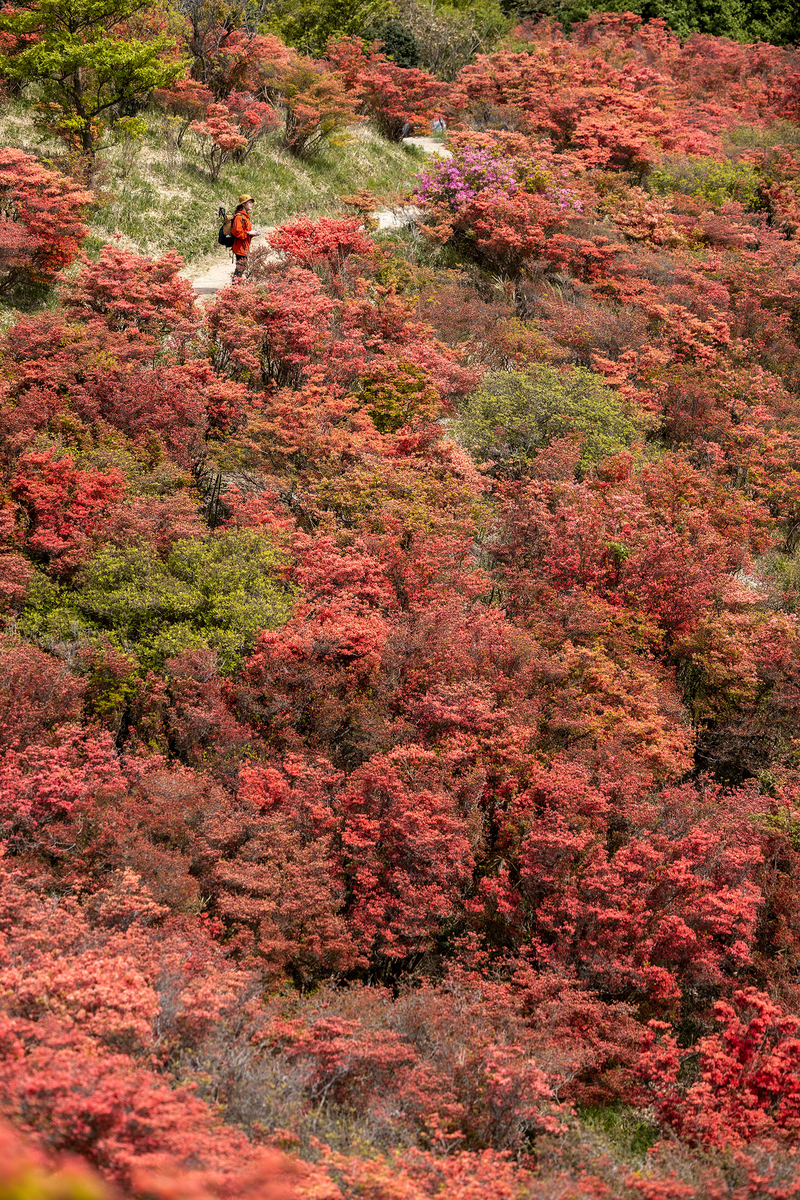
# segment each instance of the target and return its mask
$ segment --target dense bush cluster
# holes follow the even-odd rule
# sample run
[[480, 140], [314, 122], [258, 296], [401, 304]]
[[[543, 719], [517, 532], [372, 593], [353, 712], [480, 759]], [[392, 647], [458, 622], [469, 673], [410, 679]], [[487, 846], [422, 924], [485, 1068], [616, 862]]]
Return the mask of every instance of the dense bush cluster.
[[274, 127], [297, 154], [358, 115], [396, 139], [405, 123], [448, 111], [453, 159], [430, 163], [418, 181], [419, 227], [380, 239], [353, 217], [295, 218], [270, 235], [272, 253], [253, 254], [248, 281], [199, 305], [174, 253], [153, 260], [107, 245], [96, 260], [78, 255], [90, 193], [18, 150], [0, 156], [2, 287], [57, 282], [50, 306], [18, 314], [0, 336], [0, 734], [0, 1193], [22, 1200], [110, 1197], [282, 1200], [554, 1200], [789, 1200], [800, 1195], [800, 767], [798, 753], [800, 131], [797, 52], [697, 36], [683, 45], [662, 25], [626, 16], [517, 30], [515, 47], [475, 59], [449, 85], [346, 37], [312, 60], [268, 35], [208, 27], [195, 48], [196, 76], [155, 92], [173, 135], [204, 138], [212, 174]]

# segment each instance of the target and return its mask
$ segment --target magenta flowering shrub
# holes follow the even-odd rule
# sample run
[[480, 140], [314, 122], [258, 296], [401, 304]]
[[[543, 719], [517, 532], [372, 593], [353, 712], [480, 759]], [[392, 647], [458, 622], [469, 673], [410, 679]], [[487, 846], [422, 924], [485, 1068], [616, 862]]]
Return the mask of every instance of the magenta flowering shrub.
[[457, 150], [449, 160], [438, 160], [421, 174], [415, 197], [423, 203], [447, 204], [454, 212], [483, 192], [501, 192], [508, 195], [514, 194], [520, 190], [514, 163], [508, 160], [504, 161], [486, 148], [467, 145]]
[[563, 170], [560, 183], [551, 178], [548, 182], [544, 193], [548, 200], [556, 206], [560, 212], [570, 215], [578, 215], [582, 213], [583, 207], [581, 202], [567, 182], [567, 171]]
[[469, 251], [487, 265], [499, 270], [518, 273], [526, 259], [539, 255], [548, 236], [562, 227], [568, 217], [580, 211], [580, 205], [564, 178], [557, 182], [554, 171], [528, 156], [506, 157], [501, 153], [504, 148], [463, 142], [456, 146], [452, 158], [434, 163], [421, 174], [414, 198], [426, 208], [425, 231], [431, 239], [442, 244], [449, 242]]

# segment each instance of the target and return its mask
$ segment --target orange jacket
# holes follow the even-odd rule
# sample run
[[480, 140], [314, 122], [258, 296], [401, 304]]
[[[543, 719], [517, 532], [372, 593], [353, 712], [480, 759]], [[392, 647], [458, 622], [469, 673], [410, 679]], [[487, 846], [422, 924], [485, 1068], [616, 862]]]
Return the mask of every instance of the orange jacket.
[[244, 209], [237, 209], [232, 222], [231, 229], [234, 238], [233, 253], [240, 256], [249, 255], [252, 224], [247, 213]]

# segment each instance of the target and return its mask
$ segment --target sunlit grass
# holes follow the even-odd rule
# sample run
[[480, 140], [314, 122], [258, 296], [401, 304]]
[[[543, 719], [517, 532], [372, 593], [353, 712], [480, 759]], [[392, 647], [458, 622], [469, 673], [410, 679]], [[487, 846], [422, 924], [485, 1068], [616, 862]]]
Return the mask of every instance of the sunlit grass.
[[[187, 133], [179, 152], [169, 147], [164, 136], [161, 114], [155, 110], [142, 112], [149, 131], [132, 159], [125, 147], [108, 138], [101, 148], [93, 186], [98, 199], [88, 218], [90, 233], [84, 250], [92, 256], [113, 237], [124, 247], [152, 256], [174, 247], [188, 263], [218, 252], [218, 207], [232, 208], [238, 195], [246, 191], [258, 199], [254, 217], [259, 225], [275, 225], [298, 213], [332, 215], [346, 211], [341, 198], [367, 187], [390, 204], [410, 191], [426, 157], [416, 148], [389, 143], [366, 125], [356, 127], [308, 162], [301, 162], [279, 148], [274, 138], [257, 145], [246, 162], [225, 164], [218, 180], [212, 181], [193, 133]], [[5, 145], [19, 148], [62, 170], [67, 166], [63, 144], [36, 127], [32, 103], [11, 100], [0, 105], [0, 137]]]
[[119, 234], [124, 244], [144, 254], [155, 254], [174, 247], [188, 262], [217, 251], [218, 207], [232, 208], [239, 194], [246, 192], [256, 197], [255, 219], [259, 225], [276, 225], [296, 214], [331, 215], [346, 211], [341, 198], [369, 185], [370, 190], [392, 201], [410, 190], [425, 158], [418, 150], [389, 143], [369, 128], [357, 128], [337, 145], [327, 147], [309, 162], [298, 161], [271, 141], [258, 145], [243, 164], [228, 163], [217, 181], [211, 180], [195, 139], [188, 133], [179, 152], [170, 155], [164, 145], [157, 114], [148, 115], [149, 133], [127, 174], [123, 148], [111, 146], [103, 155], [103, 165], [97, 181], [104, 196], [91, 218], [92, 232], [103, 241]]

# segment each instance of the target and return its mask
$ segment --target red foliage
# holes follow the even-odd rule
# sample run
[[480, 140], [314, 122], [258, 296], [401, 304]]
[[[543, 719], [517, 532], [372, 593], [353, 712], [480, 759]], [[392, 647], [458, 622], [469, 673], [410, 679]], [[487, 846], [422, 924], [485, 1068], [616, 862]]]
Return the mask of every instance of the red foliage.
[[95, 542], [93, 536], [98, 534], [109, 507], [123, 495], [124, 479], [119, 471], [102, 472], [80, 470], [70, 456], [59, 458], [51, 451], [31, 452], [24, 456], [11, 481], [11, 493], [18, 512], [17, 537], [33, 556], [51, 567], [57, 574], [68, 574], [91, 555]]
[[31, 428], [57, 435], [87, 427], [99, 432], [110, 425], [132, 438], [146, 441], [157, 458], [159, 443], [182, 467], [191, 466], [203, 455], [205, 440], [238, 424], [246, 391], [240, 384], [220, 378], [208, 363], [196, 339], [198, 322], [191, 285], [177, 274], [183, 263], [174, 253], [155, 261], [107, 247], [96, 264], [86, 264], [82, 273], [65, 287], [65, 315], [21, 319], [5, 339], [10, 389], [3, 420], [4, 456], [12, 462], [26, 445]]
[[714, 1017], [722, 1029], [699, 1040], [692, 1054], [699, 1059], [696, 1081], [685, 1091], [677, 1087], [677, 1074], [684, 1056], [665, 1025], [651, 1021], [649, 1042], [636, 1068], [664, 1118], [689, 1142], [724, 1148], [739, 1148], [766, 1138], [795, 1140], [800, 1117], [800, 1080], [797, 1073], [800, 1056], [800, 1021], [763, 993], [750, 988], [735, 992], [732, 1003], [721, 1001], [714, 1006]]
[[220, 374], [229, 372], [240, 378], [244, 375], [253, 386], [269, 381], [281, 386], [299, 383], [309, 365], [322, 355], [330, 341], [330, 318], [337, 305], [324, 292], [316, 276], [298, 267], [293, 267], [270, 280], [269, 290], [242, 286], [221, 292], [211, 310], [208, 323], [213, 365]]
[[437, 242], [467, 237], [482, 258], [495, 269], [516, 273], [525, 260], [542, 256], [550, 238], [562, 223], [563, 217], [552, 203], [540, 196], [521, 193], [510, 196], [485, 193], [477, 195], [462, 207], [455, 217], [445, 209], [441, 211], [434, 205], [430, 209], [434, 224], [427, 231]]
[[168, 89], [156, 89], [151, 95], [154, 101], [174, 123], [176, 127], [174, 132], [175, 144], [180, 147], [184, 137], [192, 122], [201, 118], [213, 100], [213, 94], [208, 87], [195, 79], [184, 78], [176, 80]]
[[421, 126], [427, 130], [434, 116], [445, 104], [448, 86], [437, 80], [426, 71], [401, 67], [375, 49], [364, 51], [361, 39], [345, 38], [330, 43], [326, 51], [326, 57], [341, 75], [348, 90], [353, 91], [364, 105], [381, 133], [391, 141], [400, 141], [409, 127]]
[[[432, 235], [480, 263], [375, 244], [354, 218], [294, 219], [272, 234], [273, 255], [254, 255], [251, 280], [201, 310], [174, 254], [152, 261], [111, 249], [62, 284], [55, 309], [22, 317], [2, 336], [0, 602], [8, 616], [0, 691], [0, 832], [10, 864], [0, 880], [0, 1111], [49, 1153], [74, 1153], [139, 1198], [279, 1196], [287, 1175], [258, 1145], [284, 1142], [315, 1161], [296, 1176], [306, 1197], [475, 1200], [787, 1198], [797, 1193], [799, 896], [797, 537], [800, 529], [797, 212], [800, 160], [789, 144], [796, 107], [797, 51], [693, 37], [682, 47], [661, 22], [607, 13], [564, 32], [550, 22], [516, 31], [516, 48], [478, 59], [450, 89], [346, 38], [316, 64], [267, 36], [226, 29], [195, 6], [189, 15], [198, 75], [158, 99], [178, 121], [203, 117], [210, 89], [239, 151], [283, 113], [285, 143], [306, 154], [364, 105], [389, 136], [446, 110], [454, 156], [419, 181]], [[50, 600], [81, 606], [85, 562], [100, 545], [135, 545], [164, 558], [178, 539], [205, 537], [209, 522], [269, 533], [292, 610], [284, 625], [247, 633], [254, 648], [239, 669], [222, 675], [214, 651], [188, 649], [147, 671], [117, 625], [26, 643]], [[586, 388], [552, 439], [544, 395], [511, 422], [486, 389], [485, 440], [532, 435], [512, 479], [475, 462], [450, 435], [478, 419], [480, 373], [545, 362]], [[248, 590], [221, 570], [202, 622], [248, 625]], [[597, 462], [580, 444], [586, 424], [621, 450]], [[645, 1159], [624, 1144], [628, 1123], [650, 1139], [670, 1133]], [[606, 378], [606, 390], [571, 368], [576, 362]], [[176, 645], [191, 645], [198, 628], [178, 626]]]
[[70, 824], [79, 822], [99, 794], [119, 791], [124, 782], [111, 738], [105, 733], [92, 734], [75, 726], [61, 725], [53, 739], [54, 744], [36, 743], [24, 749], [7, 751], [0, 763], [0, 816], [4, 836], [14, 848], [41, 853], [59, 858], [71, 852]]
[[51, 284], [58, 272], [75, 260], [87, 229], [82, 220], [86, 208], [94, 199], [93, 195], [56, 171], [45, 168], [32, 156], [7, 146], [0, 153], [0, 292], [7, 293], [21, 284]]
[[[356, 282], [353, 298], [338, 299], [315, 272], [294, 266], [279, 272], [269, 268], [262, 271], [256, 261], [253, 273], [258, 286], [233, 288], [220, 293], [208, 317], [212, 363], [219, 373], [247, 378], [251, 386], [298, 388], [306, 382], [329, 382], [338, 403], [340, 394], [350, 388], [355, 394], [352, 402], [345, 402], [344, 411], [356, 406], [359, 380], [375, 369], [406, 367], [416, 374], [424, 390], [427, 383], [442, 400], [465, 394], [475, 381], [475, 373], [461, 368], [447, 348], [432, 341], [426, 327], [412, 318], [412, 305], [383, 288], [373, 299], [363, 295], [363, 288]], [[297, 224], [291, 231], [292, 255], [316, 258], [321, 252]], [[281, 413], [279, 428], [283, 431], [288, 414]], [[329, 263], [333, 247], [324, 252]]]
[[188, 538], [202, 536], [207, 530], [201, 519], [196, 497], [185, 491], [180, 491], [172, 495], [160, 496], [133, 496], [114, 510], [107, 513], [107, 519], [103, 529], [103, 541], [112, 544], [152, 545], [160, 555], [166, 555], [175, 542]]
[[[198, 1194], [247, 1194], [257, 1171], [275, 1165], [234, 1131], [218, 1125], [210, 1108], [187, 1088], [174, 1087], [154, 1070], [155, 1059], [147, 1056], [166, 1035], [190, 1044], [234, 997], [243, 980], [225, 969], [200, 926], [187, 939], [179, 927], [157, 927], [165, 912], [139, 886], [135, 876], [123, 875], [82, 907], [71, 898], [54, 907], [35, 884], [4, 869], [2, 915], [2, 1016], [3, 1066], [0, 1070], [0, 1110], [50, 1152], [77, 1154], [100, 1169], [106, 1177], [137, 1192], [145, 1178], [188, 1170]], [[215, 989], [208, 986], [208, 970], [214, 970]]]
[[33, 568], [26, 558], [10, 549], [7, 543], [13, 541], [14, 531], [14, 514], [10, 507], [0, 508], [0, 607], [5, 612], [19, 610], [25, 601], [33, 574]]
[[542, 479], [504, 486], [511, 525], [498, 552], [518, 605], [536, 596], [540, 587], [569, 590], [578, 587], [609, 598], [617, 596], [654, 619], [670, 638], [688, 628], [709, 606], [731, 571], [744, 564], [743, 555], [766, 517], [762, 509], [729, 492], [677, 456], [635, 471], [633, 458], [626, 454], [606, 463], [605, 478], [582, 482]]
[[64, 304], [67, 317], [89, 323], [97, 316], [111, 331], [136, 331], [141, 335], [156, 337], [170, 336], [176, 339], [184, 338], [195, 329], [198, 316], [195, 306], [195, 296], [190, 282], [179, 274], [183, 265], [179, 256], [171, 250], [155, 261], [109, 245], [104, 247], [97, 262], [85, 261], [78, 278], [64, 285]]
[[208, 164], [212, 181], [216, 180], [223, 165], [232, 159], [240, 163], [248, 157], [257, 141], [270, 130], [277, 127], [280, 119], [271, 104], [254, 99], [249, 93], [232, 91], [227, 97], [225, 102], [210, 103], [204, 111], [204, 120], [192, 120], [189, 127], [201, 140], [201, 153]]
[[203, 121], [193, 121], [189, 128], [200, 138], [201, 153], [208, 166], [212, 181], [217, 179], [223, 165], [233, 158], [235, 154], [244, 152], [248, 140], [240, 130], [232, 112], [225, 104], [218, 102], [209, 105]]
[[340, 79], [321, 62], [297, 57], [288, 67], [282, 80], [282, 102], [284, 110], [284, 128], [282, 140], [284, 147], [298, 158], [308, 158], [320, 149], [331, 136], [341, 132], [361, 119], [357, 111], [356, 97], [347, 93]]
[[9, 750], [18, 750], [32, 744], [48, 742], [51, 730], [56, 726], [75, 723], [80, 719], [84, 685], [82, 681], [71, 674], [64, 664], [32, 646], [11, 644], [2, 649], [2, 682], [0, 686], [0, 736], [3, 746]]
[[238, 117], [238, 133], [245, 138], [245, 145], [235, 151], [234, 157], [239, 163], [248, 157], [256, 143], [269, 131], [279, 125], [279, 117], [272, 105], [255, 99], [248, 93], [232, 91], [226, 98], [226, 105], [229, 111]]
[[363, 231], [360, 221], [356, 218], [322, 218], [314, 221], [306, 217], [300, 217], [270, 232], [269, 241], [273, 248], [279, 250], [303, 267], [308, 268], [320, 263], [325, 263], [334, 270], [341, 266], [344, 259], [351, 254], [372, 255], [376, 245]]
[[[424, 786], [427, 757], [396, 751], [382, 760], [377, 755], [352, 775], [340, 800], [343, 817], [342, 848], [347, 885], [349, 922], [373, 954], [401, 958], [426, 949], [439, 927], [456, 913], [458, 901], [470, 879], [473, 862], [469, 842], [469, 827], [456, 810], [452, 797]], [[422, 776], [415, 787], [414, 774]]]
[[[347, 94], [341, 80], [323, 63], [300, 54], [271, 35], [260, 35], [216, 25], [206, 31], [201, 39], [194, 39], [193, 52], [203, 61], [204, 77], [223, 104], [217, 116], [218, 132], [224, 140], [232, 135], [218, 122], [225, 117], [221, 109], [240, 111], [236, 93], [251, 93], [248, 103], [249, 121], [258, 115], [263, 122], [262, 131], [283, 124], [282, 141], [285, 148], [299, 157], [309, 157], [333, 134], [358, 120], [355, 97]], [[223, 156], [224, 150], [220, 142], [216, 151], [209, 147], [209, 155]], [[204, 135], [212, 137], [210, 125]]]
[[256, 958], [268, 977], [279, 978], [288, 969], [299, 982], [351, 967], [359, 961], [352, 937], [342, 917], [344, 892], [333, 802], [339, 776], [324, 762], [315, 763], [288, 757], [281, 769], [243, 770], [237, 801], [215, 820], [206, 823], [203, 855], [208, 864], [204, 887], [213, 898], [216, 911], [236, 933], [236, 945]]
[[731, 829], [734, 803], [727, 801], [724, 836], [714, 817], [714, 791], [699, 804], [693, 791], [664, 791], [652, 812], [638, 810], [635, 833], [610, 854], [605, 823], [597, 824], [602, 798], [583, 791], [576, 814], [552, 778], [518, 796], [502, 819], [517, 886], [486, 889], [490, 907], [502, 900], [511, 906], [542, 963], [572, 968], [604, 995], [669, 1006], [687, 993], [695, 1004], [698, 991], [720, 985], [747, 966], [762, 894], [757, 884], [761, 855], [759, 835], [750, 828], [753, 799], [746, 794], [740, 800], [742, 815]]
[[99, 1179], [95, 1178], [87, 1168], [76, 1164], [56, 1172], [56, 1165], [17, 1134], [12, 1127], [3, 1122], [0, 1127], [0, 1185], [10, 1194], [17, 1194], [22, 1191], [31, 1196], [51, 1195], [57, 1200], [71, 1200], [79, 1196], [91, 1197], [95, 1200], [100, 1200], [105, 1191]]
[[[294, 52], [273, 35], [252, 34], [242, 29], [231, 29], [217, 23], [213, 15], [204, 30], [194, 25], [192, 32], [194, 36], [190, 44], [191, 51], [202, 64], [203, 82], [213, 90], [216, 99], [223, 99], [233, 90], [250, 91], [260, 99], [272, 99], [269, 88], [277, 83]], [[194, 19], [202, 21], [204, 14], [194, 14]]]

